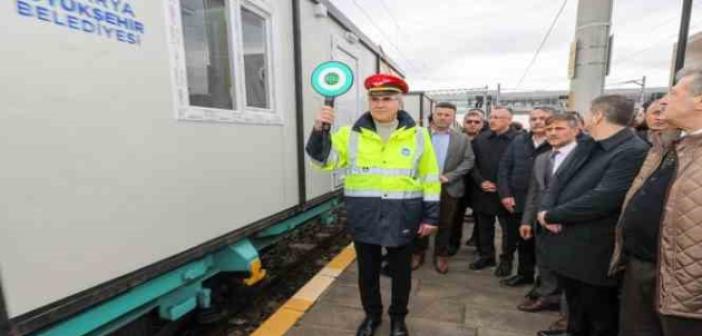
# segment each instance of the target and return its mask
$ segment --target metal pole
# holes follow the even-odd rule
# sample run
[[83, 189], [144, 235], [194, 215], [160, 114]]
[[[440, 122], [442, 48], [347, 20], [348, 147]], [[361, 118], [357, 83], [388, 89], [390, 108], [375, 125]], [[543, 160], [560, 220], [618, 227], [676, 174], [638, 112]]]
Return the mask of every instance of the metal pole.
[[645, 102], [646, 90], [646, 76], [643, 76], [641, 82], [640, 101], [640, 105], [642, 108]]
[[581, 114], [589, 110], [591, 100], [603, 93], [608, 59], [609, 37], [613, 4], [613, 0], [579, 0], [577, 14], [577, 20], [575, 38], [575, 46], [576, 44], [574, 75], [570, 81], [569, 109], [574, 110]]
[[486, 117], [487, 116], [490, 114], [487, 98], [488, 96], [488, 86], [486, 85], [484, 89], [485, 90], [483, 96], [483, 104]]
[[295, 102], [296, 106], [295, 115], [296, 129], [295, 127], [297, 160], [298, 203], [299, 206], [303, 206], [307, 202], [306, 179], [305, 143], [304, 124], [304, 110], [303, 83], [302, 78], [303, 74], [302, 61], [301, 27], [300, 0], [292, 0], [293, 12], [293, 37], [295, 84]]
[[499, 82], [497, 85], [496, 99], [495, 102], [496, 105], [500, 105], [501, 88], [501, 84]]
[[2, 288], [2, 284], [0, 281], [0, 335], [10, 335], [11, 327], [6, 307]]
[[677, 46], [676, 55], [675, 65], [674, 70], [674, 74], [684, 67], [685, 60], [686, 49], [687, 43], [689, 30], [689, 26], [691, 14], [692, 0], [684, 0], [683, 5], [680, 27]]

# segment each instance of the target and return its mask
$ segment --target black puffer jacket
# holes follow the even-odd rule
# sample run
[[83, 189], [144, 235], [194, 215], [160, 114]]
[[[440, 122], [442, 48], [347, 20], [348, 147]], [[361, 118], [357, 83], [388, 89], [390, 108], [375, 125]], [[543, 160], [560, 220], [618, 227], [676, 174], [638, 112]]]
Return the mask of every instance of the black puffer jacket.
[[497, 178], [500, 162], [504, 153], [518, 132], [511, 129], [503, 134], [498, 134], [492, 131], [487, 131], [482, 133], [472, 141], [473, 150], [475, 155], [475, 165], [471, 172], [471, 176], [479, 189], [476, 198], [473, 202], [474, 210], [481, 213], [494, 215], [501, 214], [506, 214], [506, 210], [502, 206], [497, 193], [493, 192], [485, 192], [480, 189], [480, 185], [487, 180], [497, 184]]
[[544, 152], [550, 150], [551, 146], [545, 141], [535, 148], [532, 138], [532, 132], [517, 135], [505, 152], [500, 162], [499, 167], [497, 182], [499, 197], [504, 198], [513, 197], [516, 203], [515, 210], [516, 213], [522, 213], [524, 208], [534, 161], [535, 157]]

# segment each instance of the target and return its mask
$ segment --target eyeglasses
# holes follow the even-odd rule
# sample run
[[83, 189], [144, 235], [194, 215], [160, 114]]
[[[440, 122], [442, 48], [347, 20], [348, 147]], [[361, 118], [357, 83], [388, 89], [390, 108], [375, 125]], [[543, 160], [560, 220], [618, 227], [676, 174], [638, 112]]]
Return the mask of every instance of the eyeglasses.
[[478, 120], [467, 120], [463, 123], [470, 124], [479, 124], [482, 122]]
[[398, 98], [394, 96], [374, 96], [370, 97], [370, 102], [373, 103], [378, 103], [382, 102], [384, 103], [388, 103], [392, 101], [397, 100]]

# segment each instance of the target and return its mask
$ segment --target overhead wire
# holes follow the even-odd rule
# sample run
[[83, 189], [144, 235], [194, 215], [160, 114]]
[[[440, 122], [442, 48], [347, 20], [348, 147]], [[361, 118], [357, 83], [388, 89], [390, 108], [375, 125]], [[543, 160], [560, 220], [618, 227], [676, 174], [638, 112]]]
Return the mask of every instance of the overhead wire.
[[528, 74], [531, 68], [537, 59], [542, 49], [550, 36], [557, 22], [564, 10], [569, 0], [564, 0], [561, 6], [553, 19], [551, 24], [538, 47], [535, 53], [520, 79], [515, 87], [515, 88], [519, 88], [524, 80]]
[[365, 8], [358, 3], [357, 0], [352, 0], [352, 2], [361, 12], [371, 24], [382, 36], [388, 43], [391, 46], [399, 53], [401, 57], [405, 59], [405, 60], [415, 71], [420, 72], [420, 70], [404, 53], [392, 40], [393, 39], [389, 38], [385, 32], [376, 22], [365, 9]]

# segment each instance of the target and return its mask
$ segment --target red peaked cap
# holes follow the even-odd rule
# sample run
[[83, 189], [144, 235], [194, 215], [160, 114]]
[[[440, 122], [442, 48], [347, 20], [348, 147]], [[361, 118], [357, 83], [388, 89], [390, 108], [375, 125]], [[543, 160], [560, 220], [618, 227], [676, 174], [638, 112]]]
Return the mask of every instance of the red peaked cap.
[[408, 84], [401, 78], [391, 74], [379, 73], [370, 76], [365, 80], [364, 84], [366, 89], [371, 92], [384, 91], [393, 91], [404, 94], [408, 93], [409, 89]]

